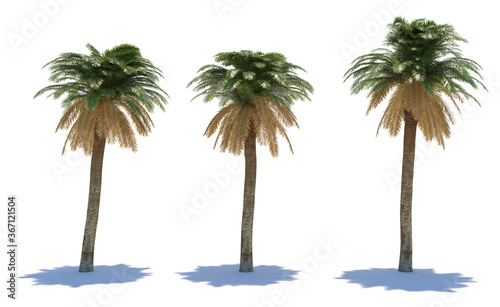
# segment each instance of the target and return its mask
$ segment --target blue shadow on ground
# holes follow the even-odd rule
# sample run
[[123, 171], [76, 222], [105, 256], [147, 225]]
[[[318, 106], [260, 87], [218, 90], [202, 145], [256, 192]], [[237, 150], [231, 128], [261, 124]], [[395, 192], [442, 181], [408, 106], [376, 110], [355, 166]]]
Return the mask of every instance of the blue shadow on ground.
[[281, 281], [289, 281], [298, 279], [294, 275], [298, 274], [298, 271], [286, 269], [282, 267], [273, 265], [263, 265], [255, 266], [253, 272], [239, 272], [239, 264], [224, 264], [226, 265], [214, 266], [198, 266], [197, 269], [191, 272], [177, 272], [185, 279], [194, 282], [206, 282], [210, 285], [215, 287], [228, 286], [237, 286], [248, 285], [263, 286], [271, 284], [275, 284]]
[[363, 288], [376, 287], [383, 287], [387, 290], [422, 291], [457, 292], [452, 289], [467, 287], [466, 283], [475, 282], [471, 277], [464, 277], [459, 273], [446, 273], [440, 274], [435, 272], [434, 269], [414, 269], [413, 272], [400, 272], [396, 269], [386, 268], [370, 268], [372, 269], [361, 270], [343, 271], [343, 275], [335, 279], [346, 279], [350, 283], [355, 283], [360, 284]]
[[41, 269], [39, 272], [19, 277], [22, 278], [29, 278], [34, 279], [34, 285], [63, 285], [71, 287], [78, 287], [86, 285], [122, 283], [134, 282], [152, 274], [143, 271], [151, 268], [135, 268], [125, 264], [112, 265], [114, 266], [98, 265], [94, 267], [94, 272], [79, 272], [79, 266], [69, 266], [57, 267], [53, 269]]

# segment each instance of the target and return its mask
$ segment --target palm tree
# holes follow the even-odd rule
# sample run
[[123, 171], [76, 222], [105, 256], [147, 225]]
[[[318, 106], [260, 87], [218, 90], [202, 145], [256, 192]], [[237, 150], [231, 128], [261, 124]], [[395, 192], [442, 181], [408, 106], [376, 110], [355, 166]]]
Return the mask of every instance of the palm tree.
[[481, 67], [475, 61], [462, 57], [457, 42], [468, 42], [456, 33], [454, 27], [448, 24], [440, 25], [431, 20], [417, 19], [410, 23], [398, 16], [389, 27], [389, 32], [386, 37], [385, 44], [389, 48], [380, 48], [355, 59], [351, 68], [346, 72], [344, 81], [351, 77], [354, 79], [351, 89], [351, 94], [357, 94], [365, 89], [369, 90], [368, 97], [370, 101], [367, 114], [389, 96], [389, 103], [378, 126], [388, 130], [391, 136], [397, 136], [404, 120], [404, 137], [400, 213], [401, 248], [398, 271], [405, 272], [412, 272], [412, 241], [411, 216], [416, 129], [420, 128], [426, 141], [436, 140], [444, 148], [444, 138], [450, 137], [450, 124], [454, 123], [453, 116], [444, 98], [448, 98], [460, 113], [458, 102], [463, 103], [466, 98], [479, 102], [466, 91], [460, 82], [467, 84], [476, 89], [480, 86], [486, 89], [479, 79], [475, 75], [482, 79], [479, 73]]
[[63, 155], [68, 141], [72, 151], [80, 147], [87, 156], [92, 154], [88, 206], [79, 272], [92, 272], [94, 268], [93, 264], [95, 240], [100, 199], [103, 157], [106, 142], [111, 143], [119, 142], [120, 147], [129, 148], [135, 152], [137, 148], [134, 127], [139, 135], [147, 136], [154, 125], [148, 113], [157, 106], [164, 110], [164, 106], [167, 102], [163, 94], [169, 97], [156, 83], [162, 75], [160, 70], [142, 56], [138, 48], [129, 44], [123, 44], [101, 53], [88, 43], [90, 54], [64, 53], [44, 66], [49, 68], [52, 74], [48, 80], [56, 84], [45, 87], [35, 94], [35, 98], [46, 92], [51, 92], [48, 96], [57, 99], [64, 95], [61, 106], [65, 109], [56, 130], [70, 129], [62, 151]]
[[298, 126], [296, 119], [290, 108], [295, 99], [310, 100], [308, 93], [313, 93], [313, 87], [306, 81], [300, 78], [294, 70], [306, 71], [297, 65], [289, 63], [284, 55], [274, 52], [266, 53], [243, 50], [241, 51], [220, 53], [215, 56], [215, 61], [222, 65], [205, 65], [198, 70], [199, 75], [189, 83], [188, 87], [196, 83], [194, 90], [200, 92], [193, 99], [204, 95], [203, 101], [208, 102], [215, 98], [219, 99], [220, 110], [208, 125], [204, 135], [210, 137], [218, 130], [214, 148], [220, 139], [220, 148], [222, 152], [227, 151], [235, 155], [239, 155], [244, 151], [245, 159], [245, 178], [241, 237], [240, 272], [253, 272], [252, 243], [252, 234], [256, 178], [256, 142], [262, 145], [267, 145], [273, 157], [278, 156], [278, 133], [287, 139], [291, 151], [293, 152], [285, 127]]

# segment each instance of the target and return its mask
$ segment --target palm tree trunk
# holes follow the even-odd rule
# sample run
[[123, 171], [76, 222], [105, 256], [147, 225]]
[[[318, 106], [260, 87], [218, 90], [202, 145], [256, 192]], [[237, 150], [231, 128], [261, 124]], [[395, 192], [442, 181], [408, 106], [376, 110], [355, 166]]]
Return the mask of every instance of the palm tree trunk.
[[405, 111], [405, 123], [404, 138], [403, 159], [402, 172], [401, 191], [400, 214], [400, 237], [401, 243], [399, 265], [398, 271], [403, 272], [412, 272], [412, 223], [411, 219], [413, 180], [414, 166], [415, 149], [417, 122], [412, 115], [411, 112]]
[[103, 158], [106, 140], [107, 139], [99, 137], [95, 131], [94, 134], [94, 141], [92, 154], [90, 178], [90, 183], [88, 205], [82, 250], [79, 272], [90, 272], [94, 271], [93, 261], [94, 255], [94, 249], [100, 201], [102, 174]]
[[242, 220], [241, 239], [240, 272], [253, 272], [252, 244], [253, 218], [254, 214], [255, 191], [256, 179], [256, 135], [252, 124], [251, 127], [250, 132], [245, 141], [245, 172], [244, 195]]

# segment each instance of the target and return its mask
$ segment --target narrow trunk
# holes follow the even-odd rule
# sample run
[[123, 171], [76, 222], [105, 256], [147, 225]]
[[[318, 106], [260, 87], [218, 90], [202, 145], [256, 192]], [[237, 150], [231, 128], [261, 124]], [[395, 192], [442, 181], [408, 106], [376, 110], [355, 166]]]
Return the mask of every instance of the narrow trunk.
[[89, 196], [87, 214], [84, 235], [81, 258], [79, 272], [90, 272], [94, 271], [93, 261], [94, 255], [94, 249], [100, 201], [101, 187], [103, 158], [106, 140], [100, 137], [94, 131], [94, 140], [91, 164], [90, 181]]
[[405, 111], [405, 118], [403, 158], [402, 172], [401, 189], [400, 216], [400, 227], [401, 239], [399, 266], [398, 271], [403, 272], [412, 272], [412, 223], [411, 219], [412, 201], [413, 179], [414, 167], [415, 147], [417, 122], [413, 117], [411, 112]]
[[245, 175], [244, 194], [241, 237], [241, 244], [240, 265], [239, 272], [253, 272], [252, 243], [253, 220], [254, 210], [255, 193], [256, 177], [256, 135], [253, 128], [250, 132], [245, 141]]

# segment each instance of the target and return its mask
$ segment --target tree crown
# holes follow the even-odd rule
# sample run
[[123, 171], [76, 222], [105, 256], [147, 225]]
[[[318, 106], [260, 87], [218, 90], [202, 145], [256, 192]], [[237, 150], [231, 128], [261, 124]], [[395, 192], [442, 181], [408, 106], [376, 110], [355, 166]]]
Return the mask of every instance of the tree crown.
[[211, 64], [203, 66], [198, 70], [199, 75], [189, 83], [188, 87], [196, 83], [194, 90], [200, 92], [193, 99], [203, 95], [205, 103], [217, 97], [222, 107], [231, 101], [245, 105], [255, 105], [257, 97], [262, 97], [273, 101], [279, 105], [292, 105], [296, 99], [310, 100], [308, 93], [313, 93], [313, 88], [309, 83], [298, 76], [295, 70], [306, 71], [301, 67], [288, 62], [285, 56], [276, 52], [263, 53], [258, 51], [241, 50], [241, 51], [219, 53], [214, 57], [216, 62], [222, 65], [215, 65]]
[[284, 55], [276, 52], [264, 53], [256, 51], [243, 50], [241, 51], [219, 53], [215, 57], [215, 61], [221, 65], [205, 65], [198, 70], [199, 75], [189, 83], [188, 87], [195, 84], [194, 90], [200, 92], [193, 99], [203, 95], [203, 102], [209, 102], [215, 98], [219, 99], [220, 111], [212, 120], [204, 133], [208, 138], [219, 129], [214, 149], [219, 139], [221, 151], [228, 151], [236, 155], [242, 154], [244, 147], [244, 142], [249, 135], [254, 135], [259, 144], [268, 146], [273, 157], [278, 155], [278, 143], [277, 134], [285, 137], [293, 151], [284, 127], [298, 126], [296, 119], [290, 108], [296, 99], [305, 100], [310, 100], [308, 95], [313, 92], [313, 87], [306, 81], [298, 76], [295, 70], [306, 71], [299, 66], [289, 63]]
[[479, 103], [461, 84], [465, 83], [475, 89], [486, 88], [481, 81], [480, 65], [474, 61], [463, 57], [458, 46], [458, 42], [468, 42], [458, 35], [453, 27], [448, 24], [440, 25], [431, 20], [419, 19], [409, 22], [398, 16], [392, 24], [388, 25], [389, 31], [384, 42], [388, 48], [375, 49], [370, 53], [359, 57], [354, 60], [351, 67], [344, 75], [344, 82], [351, 77], [355, 80], [351, 86], [351, 94], [357, 94], [363, 90], [368, 89], [370, 102], [367, 113], [378, 105], [389, 96], [389, 104], [378, 126], [388, 129], [392, 137], [398, 134], [406, 112], [416, 119], [419, 127], [427, 141], [435, 139], [444, 147], [444, 137], [450, 137], [450, 129], [449, 124], [454, 122], [452, 114], [442, 97], [448, 97], [456, 108], [460, 112], [457, 102], [463, 103], [465, 99], [472, 99]]
[[68, 53], [62, 53], [55, 59], [47, 63], [44, 67], [48, 67], [51, 73], [49, 80], [54, 83], [42, 89], [35, 94], [35, 98], [49, 91], [49, 97], [56, 99], [63, 97], [62, 105], [65, 109], [56, 130], [63, 129], [70, 129], [63, 151], [69, 141], [72, 149], [82, 148], [85, 154], [91, 155], [92, 151], [95, 133], [111, 143], [118, 141], [121, 147], [131, 148], [135, 152], [137, 145], [131, 121], [140, 135], [147, 135], [151, 130], [153, 123], [148, 113], [152, 111], [156, 105], [164, 111], [164, 105], [168, 102], [164, 96], [169, 96], [156, 83], [162, 75], [160, 70], [153, 65], [150, 61], [142, 57], [138, 47], [128, 44], [122, 44], [101, 53], [91, 45], [87, 44], [90, 54]]

